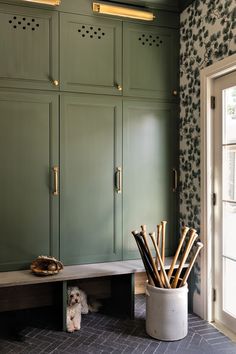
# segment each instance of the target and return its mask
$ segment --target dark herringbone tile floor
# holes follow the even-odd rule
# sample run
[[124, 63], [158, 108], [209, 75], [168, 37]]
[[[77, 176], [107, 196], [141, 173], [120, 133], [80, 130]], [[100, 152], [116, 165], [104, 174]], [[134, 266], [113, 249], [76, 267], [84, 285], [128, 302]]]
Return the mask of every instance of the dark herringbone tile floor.
[[103, 353], [109, 353], [116, 354], [125, 353], [132, 354], [143, 353], [172, 354], [176, 353], [181, 354], [236, 354], [236, 344], [222, 334], [209, 324], [191, 313], [189, 316], [189, 331], [187, 337], [182, 340], [173, 342], [160, 342], [149, 337], [145, 332], [145, 300], [144, 296], [136, 296], [136, 316], [135, 320], [120, 319], [99, 313], [86, 315], [82, 319], [82, 330], [71, 334], [58, 331], [55, 321], [52, 321], [52, 315], [49, 311], [41, 310], [31, 311], [29, 318], [27, 320], [28, 326], [21, 331], [24, 341], [11, 340], [7, 335], [0, 333], [0, 354], [19, 353], [37, 354], [41, 353], [68, 354], [80, 353], [85, 354], [90, 353], [94, 354]]

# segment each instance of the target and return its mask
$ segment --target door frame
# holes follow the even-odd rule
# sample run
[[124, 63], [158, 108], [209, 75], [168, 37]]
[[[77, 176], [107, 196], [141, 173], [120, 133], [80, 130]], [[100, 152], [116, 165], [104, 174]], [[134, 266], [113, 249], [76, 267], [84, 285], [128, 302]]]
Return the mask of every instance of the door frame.
[[200, 130], [201, 144], [200, 142], [201, 156], [201, 212], [200, 216], [201, 224], [200, 226], [202, 238], [204, 245], [202, 256], [200, 260], [201, 274], [201, 279], [200, 290], [201, 292], [199, 304], [200, 307], [198, 313], [201, 317], [210, 322], [214, 320], [213, 301], [214, 270], [213, 243], [213, 205], [212, 201], [213, 185], [213, 122], [214, 112], [211, 108], [211, 96], [212, 96], [214, 80], [231, 72], [236, 70], [236, 53], [201, 70], [200, 75]]

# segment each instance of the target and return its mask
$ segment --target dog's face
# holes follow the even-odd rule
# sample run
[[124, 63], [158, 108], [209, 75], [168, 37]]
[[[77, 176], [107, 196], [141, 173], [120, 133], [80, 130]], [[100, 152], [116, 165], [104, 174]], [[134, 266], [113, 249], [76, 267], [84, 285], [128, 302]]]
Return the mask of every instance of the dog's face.
[[68, 296], [67, 301], [69, 306], [73, 306], [73, 305], [81, 303], [81, 294], [79, 289], [77, 288], [79, 287], [69, 287], [68, 290]]

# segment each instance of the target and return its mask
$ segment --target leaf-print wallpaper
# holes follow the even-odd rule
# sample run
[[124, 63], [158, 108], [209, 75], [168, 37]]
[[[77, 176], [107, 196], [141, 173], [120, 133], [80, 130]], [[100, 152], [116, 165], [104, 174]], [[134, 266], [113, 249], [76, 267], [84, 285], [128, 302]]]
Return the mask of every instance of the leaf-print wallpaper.
[[[200, 69], [201, 69], [236, 52], [236, 0], [197, 0], [181, 13], [180, 21], [180, 43], [181, 47], [180, 52], [180, 105], [181, 109], [180, 114], [180, 223], [196, 228], [200, 234], [200, 179], [201, 175], [200, 166]], [[200, 265], [196, 265], [194, 272], [194, 284], [196, 292], [200, 293], [199, 281]]]

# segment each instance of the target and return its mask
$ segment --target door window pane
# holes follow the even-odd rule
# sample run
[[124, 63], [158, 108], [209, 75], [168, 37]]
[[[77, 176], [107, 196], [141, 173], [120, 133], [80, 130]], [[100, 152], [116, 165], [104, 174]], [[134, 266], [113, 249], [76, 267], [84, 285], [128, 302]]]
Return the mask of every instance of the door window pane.
[[235, 302], [236, 286], [235, 276], [236, 272], [236, 262], [231, 260], [224, 257], [223, 260], [223, 311], [224, 311], [230, 314], [231, 316], [236, 317], [236, 300]]
[[[236, 201], [236, 146], [224, 146], [223, 149], [223, 164], [222, 168], [223, 174], [223, 199], [226, 200], [231, 200]], [[236, 130], [235, 132], [235, 138], [236, 136]]]
[[223, 236], [224, 234], [223, 243], [223, 252], [224, 256], [226, 256], [232, 258], [236, 260], [236, 231], [235, 233], [236, 227], [236, 203], [228, 203], [224, 202], [223, 205]]
[[229, 144], [236, 143], [236, 86], [234, 86], [223, 91], [223, 138], [223, 144]]

